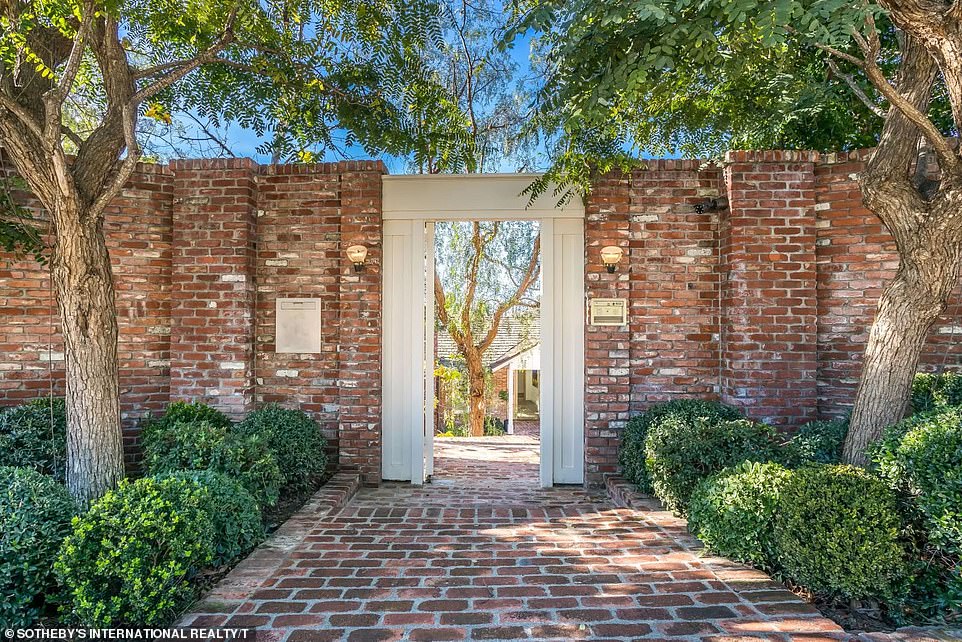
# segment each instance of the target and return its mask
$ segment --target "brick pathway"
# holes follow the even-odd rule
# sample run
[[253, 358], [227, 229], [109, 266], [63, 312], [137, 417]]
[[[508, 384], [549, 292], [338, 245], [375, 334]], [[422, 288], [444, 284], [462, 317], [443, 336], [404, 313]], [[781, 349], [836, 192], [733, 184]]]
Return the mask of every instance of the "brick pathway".
[[702, 640], [822, 640], [851, 639], [838, 626], [763, 574], [721, 559], [698, 557], [698, 543], [687, 535], [684, 522], [652, 507], [618, 508], [605, 497], [579, 488], [540, 489], [537, 482], [537, 441], [523, 437], [439, 440], [435, 482], [420, 488], [395, 483], [360, 491], [345, 507], [321, 518], [261, 585], [247, 594], [222, 593], [182, 620], [184, 624], [260, 627], [259, 639], [298, 642], [329, 640], [622, 640], [645, 639]]

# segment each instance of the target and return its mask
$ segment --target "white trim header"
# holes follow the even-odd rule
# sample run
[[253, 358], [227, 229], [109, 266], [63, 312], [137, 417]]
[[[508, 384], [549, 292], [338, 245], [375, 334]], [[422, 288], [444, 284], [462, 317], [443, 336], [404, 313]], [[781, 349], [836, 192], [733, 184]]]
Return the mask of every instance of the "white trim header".
[[556, 207], [559, 197], [554, 195], [552, 188], [528, 206], [528, 195], [523, 191], [542, 175], [533, 174], [450, 174], [428, 175], [386, 175], [382, 177], [383, 219], [434, 220], [482, 220], [584, 219], [584, 201], [577, 194], [561, 208]]

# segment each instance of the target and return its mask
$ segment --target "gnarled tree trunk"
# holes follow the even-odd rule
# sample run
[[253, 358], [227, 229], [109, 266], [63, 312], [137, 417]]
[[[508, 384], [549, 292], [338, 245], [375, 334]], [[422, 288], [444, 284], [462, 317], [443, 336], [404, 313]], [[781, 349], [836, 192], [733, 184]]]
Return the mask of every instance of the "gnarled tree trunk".
[[885, 429], [901, 420], [905, 414], [913, 380], [931, 327], [942, 311], [958, 279], [958, 266], [962, 258], [962, 246], [943, 243], [924, 253], [916, 262], [905, 257], [895, 277], [882, 294], [864, 354], [863, 368], [851, 421], [851, 434], [845, 445], [844, 457], [849, 463], [864, 464], [867, 446], [879, 438]]
[[[925, 120], [940, 65], [930, 49], [938, 45], [912, 33], [918, 32], [912, 22], [893, 5], [893, 17], [905, 21], [899, 72], [893, 88], [876, 65], [877, 49], [866, 44], [865, 72], [891, 104], [879, 143], [859, 180], [865, 205], [878, 215], [894, 238], [900, 258], [899, 270], [881, 297], [864, 355], [862, 376], [856, 394], [850, 428], [843, 450], [844, 461], [859, 465], [866, 463], [866, 446], [880, 438], [884, 430], [903, 418], [928, 331], [944, 308], [957, 281], [962, 255], [962, 166], [955, 151], [949, 149], [944, 137]], [[931, 176], [927, 158], [929, 148], [939, 162], [938, 180]]]
[[59, 197], [53, 214], [57, 230], [57, 238], [52, 261], [53, 280], [60, 313], [65, 349], [67, 392], [66, 396], [68, 428], [67, 451], [67, 486], [73, 496], [85, 504], [95, 500], [117, 484], [124, 475], [122, 438], [120, 420], [117, 350], [118, 333], [110, 260], [102, 229], [102, 219], [86, 217], [78, 203], [68, 197]]

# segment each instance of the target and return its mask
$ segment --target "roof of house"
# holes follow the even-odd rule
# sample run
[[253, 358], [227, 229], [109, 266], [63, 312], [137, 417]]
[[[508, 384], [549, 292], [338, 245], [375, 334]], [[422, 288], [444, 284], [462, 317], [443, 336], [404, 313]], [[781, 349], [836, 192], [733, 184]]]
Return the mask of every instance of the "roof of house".
[[[532, 314], [526, 314], [524, 318], [510, 317], [503, 318], [497, 334], [493, 342], [482, 358], [483, 366], [490, 367], [495, 363], [522, 353], [540, 343], [540, 314], [536, 311]], [[439, 329], [437, 336], [437, 356], [440, 361], [448, 360], [459, 353], [454, 341], [445, 329]]]

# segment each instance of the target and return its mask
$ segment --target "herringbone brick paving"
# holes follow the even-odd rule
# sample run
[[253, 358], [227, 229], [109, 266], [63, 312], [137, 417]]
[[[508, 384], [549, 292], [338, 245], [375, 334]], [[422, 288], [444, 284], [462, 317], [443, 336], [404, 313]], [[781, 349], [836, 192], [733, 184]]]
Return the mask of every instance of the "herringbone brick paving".
[[345, 640], [709, 640], [835, 640], [853, 637], [766, 575], [720, 558], [699, 556], [699, 544], [687, 534], [684, 522], [662, 511], [616, 508], [606, 497], [577, 488], [540, 489], [537, 480], [537, 439], [527, 436], [479, 440], [438, 440], [435, 481], [420, 488], [395, 483], [362, 491], [342, 509], [321, 518], [277, 570], [249, 595], [205, 606], [182, 621], [194, 625], [259, 627], [258, 639], [297, 642]]

